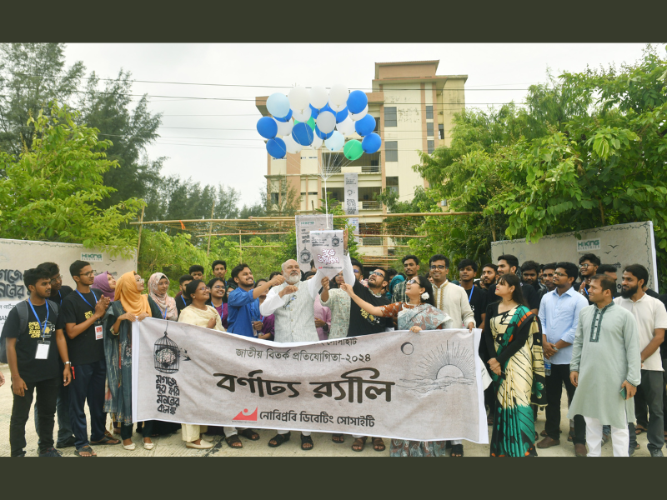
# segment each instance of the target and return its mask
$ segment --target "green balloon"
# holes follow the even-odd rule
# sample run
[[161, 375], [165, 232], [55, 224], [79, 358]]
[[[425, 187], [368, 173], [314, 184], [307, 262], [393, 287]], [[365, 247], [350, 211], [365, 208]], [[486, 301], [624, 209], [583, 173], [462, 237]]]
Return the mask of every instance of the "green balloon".
[[361, 143], [357, 140], [350, 140], [345, 144], [344, 149], [344, 155], [348, 160], [353, 161], [359, 158], [363, 155], [363, 148]]
[[311, 116], [308, 121], [306, 123], [310, 126], [312, 130], [314, 130], [316, 126], [316, 122], [315, 121]]

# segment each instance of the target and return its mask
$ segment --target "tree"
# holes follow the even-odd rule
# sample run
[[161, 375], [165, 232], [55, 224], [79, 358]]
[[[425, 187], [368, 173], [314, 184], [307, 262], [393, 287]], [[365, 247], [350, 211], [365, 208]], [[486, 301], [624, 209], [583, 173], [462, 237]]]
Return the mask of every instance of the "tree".
[[77, 124], [75, 115], [65, 107], [53, 102], [47, 113], [39, 113], [36, 119], [29, 119], [35, 133], [31, 151], [26, 148], [18, 157], [0, 151], [0, 167], [6, 175], [0, 179], [0, 225], [3, 237], [9, 238], [81, 243], [88, 248], [96, 247], [125, 255], [131, 254], [137, 243], [136, 230], [127, 228], [127, 223], [135, 219], [143, 204], [143, 200], [129, 199], [105, 209], [100, 209], [96, 204], [110, 195], [114, 189], [103, 184], [103, 175], [111, 168], [117, 168], [118, 164], [107, 159], [104, 150], [110, 146], [109, 141], [98, 140], [96, 129]]
[[[491, 238], [523, 238], [535, 242], [545, 235], [620, 223], [653, 220], [659, 260], [667, 263], [667, 182], [665, 156], [667, 149], [667, 61], [648, 46], [642, 59], [633, 65], [574, 73], [565, 73], [548, 85], [531, 87], [527, 101], [529, 109], [516, 111], [508, 108], [506, 133], [499, 133], [494, 125], [499, 123], [500, 112], [458, 115], [451, 148], [440, 148], [433, 156], [423, 155], [424, 165], [415, 167], [432, 182], [431, 199], [448, 198], [455, 210], [482, 211], [484, 217], [471, 217], [464, 222], [448, 220], [439, 229], [426, 224], [422, 230], [441, 239], [441, 245], [454, 255], [464, 249], [478, 248], [478, 253], [487, 257]], [[661, 280], [667, 279], [667, 270], [659, 268]], [[415, 246], [426, 244], [429, 240], [410, 243]]]
[[21, 154], [25, 147], [31, 150], [35, 131], [33, 122], [28, 119], [42, 111], [49, 113], [48, 103], [54, 100], [63, 103], [68, 103], [76, 92], [85, 70], [82, 62], [77, 62], [66, 70], [64, 54], [65, 44], [57, 43], [36, 44], [32, 43], [2, 43], [0, 47], [0, 151], [4, 151], [17, 157]]

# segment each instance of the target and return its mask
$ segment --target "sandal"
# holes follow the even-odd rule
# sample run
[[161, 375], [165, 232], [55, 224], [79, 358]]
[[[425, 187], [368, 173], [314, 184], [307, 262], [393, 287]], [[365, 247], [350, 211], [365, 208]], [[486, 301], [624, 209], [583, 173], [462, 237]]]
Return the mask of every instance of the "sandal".
[[238, 449], [243, 447], [243, 444], [237, 434], [224, 438], [229, 447], [233, 448]]
[[[301, 449], [307, 451], [312, 450], [314, 446], [314, 444], [310, 435], [307, 435], [301, 434]], [[306, 447], [307, 444], [310, 444], [310, 447]]]
[[117, 445], [121, 443], [121, 441], [116, 439], [110, 438], [106, 435], [99, 441], [92, 442], [89, 444], [98, 446], [111, 445]]
[[[75, 454], [80, 457], [88, 458], [89, 457], [97, 457], [97, 455], [89, 445], [87, 445], [83, 447], [75, 450]], [[84, 455], [81, 453], [88, 453], [91, 455]]]
[[642, 434], [643, 432], [647, 432], [647, 430], [644, 426], [638, 425], [636, 425], [635, 428], [635, 434], [638, 435]]
[[345, 438], [344, 434], [332, 434], [332, 441], [336, 443], [344, 443], [345, 439]]
[[256, 441], [260, 439], [260, 438], [259, 434], [251, 429], [247, 428], [249, 429], [244, 429], [238, 433], [239, 435], [244, 437], [252, 441]]
[[[283, 434], [278, 434], [271, 439], [268, 443], [269, 448], [270, 447], [277, 447], [290, 440], [291, 436], [291, 431], [287, 432], [289, 433]], [[274, 444], [271, 443], [274, 442]]]
[[355, 439], [352, 445], [352, 450], [356, 452], [361, 452], [364, 450], [367, 438], [365, 435], [364, 437], [360, 438], [355, 438]]
[[463, 457], [464, 454], [463, 449], [463, 445], [461, 444], [456, 444], [454, 445], [453, 445], [451, 450], [450, 457]]
[[384, 442], [382, 438], [373, 438], [372, 443], [373, 441], [373, 447], [375, 451], [380, 452], [385, 451], [386, 447]]

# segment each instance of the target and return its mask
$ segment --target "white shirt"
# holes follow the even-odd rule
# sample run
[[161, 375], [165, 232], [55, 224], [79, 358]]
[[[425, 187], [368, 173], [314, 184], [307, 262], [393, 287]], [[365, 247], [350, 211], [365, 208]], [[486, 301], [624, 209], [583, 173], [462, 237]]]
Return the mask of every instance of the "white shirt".
[[[620, 306], [632, 313], [637, 323], [640, 348], [643, 351], [654, 337], [655, 329], [667, 329], [667, 312], [662, 302], [646, 294], [644, 294], [639, 300], [634, 301], [620, 297], [614, 299], [615, 304]], [[664, 371], [660, 354], [660, 347], [653, 354], [646, 359], [643, 363], [642, 369], [652, 371]]]
[[474, 313], [469, 303], [467, 294], [463, 288], [446, 280], [443, 284], [439, 286], [432, 284], [433, 289], [435, 296], [434, 298], [436, 307], [451, 317], [455, 324], [454, 328], [466, 327], [471, 322], [475, 324]]

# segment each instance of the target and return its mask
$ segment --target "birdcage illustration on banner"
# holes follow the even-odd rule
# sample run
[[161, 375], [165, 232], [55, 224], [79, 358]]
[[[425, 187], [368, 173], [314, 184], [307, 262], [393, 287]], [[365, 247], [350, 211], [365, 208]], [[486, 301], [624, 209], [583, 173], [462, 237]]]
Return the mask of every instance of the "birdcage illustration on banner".
[[154, 365], [156, 370], [165, 373], [176, 373], [179, 369], [179, 357], [180, 357], [178, 345], [168, 337], [167, 331], [165, 329], [164, 336], [155, 341], [154, 348]]

